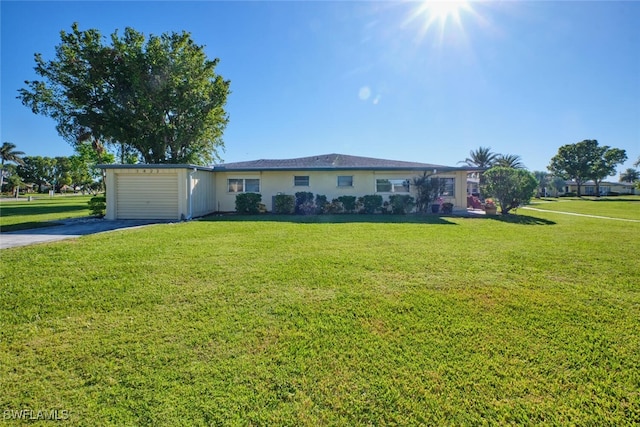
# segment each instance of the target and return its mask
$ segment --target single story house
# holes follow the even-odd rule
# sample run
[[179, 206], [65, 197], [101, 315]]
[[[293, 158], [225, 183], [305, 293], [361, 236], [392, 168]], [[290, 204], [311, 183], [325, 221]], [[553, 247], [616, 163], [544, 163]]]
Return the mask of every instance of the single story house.
[[[627, 195], [640, 194], [640, 192], [633, 183], [621, 182], [601, 182], [599, 186], [600, 196], [613, 195]], [[586, 196], [596, 196], [596, 186], [594, 181], [587, 181], [581, 185], [581, 195]], [[568, 180], [570, 181], [565, 181], [565, 185], [563, 191], [559, 192], [559, 196], [569, 193], [577, 194], [577, 185], [575, 181]]]
[[293, 194], [303, 191], [326, 195], [328, 200], [345, 195], [361, 196], [375, 194], [382, 195], [385, 200], [392, 194], [415, 194], [410, 180], [427, 172], [444, 180], [443, 202], [452, 202], [455, 209], [467, 209], [467, 174], [472, 168], [466, 166], [462, 168], [415, 162], [389, 160], [336, 154], [326, 154], [317, 156], [289, 159], [272, 160], [268, 159], [222, 164], [211, 167], [169, 164], [101, 165], [106, 171], [107, 201], [106, 219], [188, 219], [216, 212], [234, 212], [236, 195], [245, 192], [259, 193], [267, 210], [272, 211], [274, 197], [279, 194]]

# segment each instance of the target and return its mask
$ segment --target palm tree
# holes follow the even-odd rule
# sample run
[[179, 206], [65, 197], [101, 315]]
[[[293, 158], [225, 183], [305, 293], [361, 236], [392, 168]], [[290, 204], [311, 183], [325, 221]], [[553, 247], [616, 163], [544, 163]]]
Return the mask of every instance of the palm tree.
[[520, 157], [521, 156], [508, 154], [506, 155], [498, 154], [493, 165], [498, 166], [516, 169], [526, 169]]
[[466, 158], [465, 160], [460, 162], [472, 167], [489, 168], [492, 166], [498, 157], [498, 154], [491, 152], [491, 147], [480, 147], [476, 150], [470, 150], [470, 157]]
[[4, 179], [4, 166], [5, 162], [13, 162], [21, 165], [25, 164], [24, 163], [21, 157], [26, 153], [21, 151], [15, 150], [16, 146], [15, 144], [8, 142], [4, 142], [0, 148], [0, 191], [1, 191], [3, 185]]
[[640, 167], [640, 155], [637, 160], [634, 164], [635, 167]]
[[627, 182], [632, 183], [636, 181], [640, 180], [640, 171], [639, 171], [635, 169], [628, 168], [622, 173], [620, 175], [619, 181], [622, 182]]
[[534, 171], [533, 174], [538, 182], [538, 192], [540, 197], [546, 197], [547, 193], [547, 187], [549, 183], [550, 175], [548, 172], [542, 171]]

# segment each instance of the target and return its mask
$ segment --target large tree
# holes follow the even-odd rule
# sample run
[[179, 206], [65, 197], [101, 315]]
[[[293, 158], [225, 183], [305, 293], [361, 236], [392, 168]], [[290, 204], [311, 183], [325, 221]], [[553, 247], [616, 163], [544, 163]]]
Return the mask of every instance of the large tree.
[[497, 198], [501, 209], [501, 214], [507, 214], [511, 210], [529, 202], [532, 197], [534, 192], [538, 185], [538, 182], [532, 174], [524, 169], [520, 169], [496, 166], [486, 171], [484, 174], [486, 181], [485, 191], [487, 195]]
[[219, 59], [208, 60], [202, 46], [196, 45], [187, 32], [145, 36], [130, 28], [126, 28], [122, 36], [114, 31], [108, 45], [98, 30], [80, 31], [78, 25], [74, 24], [70, 33], [61, 31], [61, 43], [57, 46], [55, 60], [45, 61], [39, 53], [35, 55], [35, 71], [43, 80], [26, 81], [27, 87], [20, 90], [19, 99], [35, 113], [49, 116], [56, 120], [58, 133], [74, 146], [89, 141], [98, 154], [104, 153], [104, 146], [110, 145], [124, 153], [134, 153], [147, 163], [184, 163], [207, 164], [219, 158], [219, 150], [224, 148], [222, 136], [229, 118], [224, 109], [229, 91], [229, 82], [214, 72]]
[[557, 154], [552, 158], [548, 168], [554, 175], [567, 179], [575, 181], [577, 186], [577, 195], [581, 197], [581, 188], [584, 183], [592, 178], [592, 169], [598, 156], [598, 144], [597, 140], [583, 140], [582, 142], [564, 145], [560, 147]]
[[19, 164], [23, 164], [22, 157], [25, 153], [16, 149], [16, 145], [12, 143], [8, 142], [4, 142], [0, 148], [0, 191], [1, 191], [4, 182], [5, 170], [5, 162], [13, 162]]
[[23, 164], [17, 167], [17, 174], [21, 177], [24, 182], [36, 184], [38, 187], [38, 191], [41, 192], [44, 185], [51, 185], [55, 178], [55, 159], [47, 157], [35, 156], [28, 156], [23, 158]]
[[607, 177], [614, 175], [616, 172], [616, 167], [627, 160], [627, 156], [625, 150], [614, 148], [607, 146], [600, 146], [596, 152], [597, 156], [592, 166], [591, 177], [595, 184], [596, 195], [600, 197], [600, 183]]

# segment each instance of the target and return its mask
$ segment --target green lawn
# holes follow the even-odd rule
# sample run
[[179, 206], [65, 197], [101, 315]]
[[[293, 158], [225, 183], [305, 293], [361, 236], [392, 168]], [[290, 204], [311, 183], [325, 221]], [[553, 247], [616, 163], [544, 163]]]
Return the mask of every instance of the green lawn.
[[566, 211], [590, 215], [607, 216], [619, 218], [640, 220], [640, 196], [619, 196], [617, 197], [585, 198], [580, 199], [576, 198], [564, 198], [533, 200], [530, 206], [535, 208], [558, 211]]
[[90, 216], [88, 202], [92, 196], [64, 196], [58, 195], [51, 199], [46, 195], [39, 194], [32, 197], [32, 201], [23, 198], [18, 201], [8, 201], [0, 202], [0, 231], [13, 231], [41, 227], [46, 227], [52, 225], [51, 221], [76, 217]]
[[604, 425], [637, 425], [640, 421], [640, 224], [521, 210], [513, 219], [370, 216], [314, 217], [212, 217], [207, 220], [107, 233], [58, 243], [3, 250], [0, 289], [0, 409], [69, 410], [65, 425], [476, 425], [491, 424]]

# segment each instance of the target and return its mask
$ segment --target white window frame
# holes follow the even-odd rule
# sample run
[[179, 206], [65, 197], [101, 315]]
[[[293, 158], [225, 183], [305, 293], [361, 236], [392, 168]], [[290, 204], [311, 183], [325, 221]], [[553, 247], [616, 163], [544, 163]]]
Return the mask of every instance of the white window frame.
[[455, 197], [455, 195], [456, 179], [453, 177], [443, 177], [438, 179], [442, 180], [438, 183], [440, 184], [440, 188], [443, 188], [444, 190], [440, 195], [440, 196], [449, 197]]
[[[341, 176], [337, 176], [337, 187], [344, 188], [354, 187], [353, 186], [353, 175], [339, 175]], [[345, 178], [349, 178], [350, 184], [346, 185], [345, 184], [341, 184], [341, 177], [344, 181]]]
[[[259, 178], [227, 178], [227, 192], [233, 194], [238, 194], [247, 192], [248, 193], [260, 193], [260, 189], [261, 183]], [[257, 181], [258, 191], [246, 191], [247, 187], [247, 181]], [[239, 190], [233, 191], [231, 185], [232, 181], [241, 183]]]
[[[410, 179], [394, 178], [376, 178], [376, 193], [395, 193], [410, 194]], [[387, 181], [390, 186], [390, 191], [383, 191], [379, 189], [379, 185], [380, 185], [382, 181]]]

